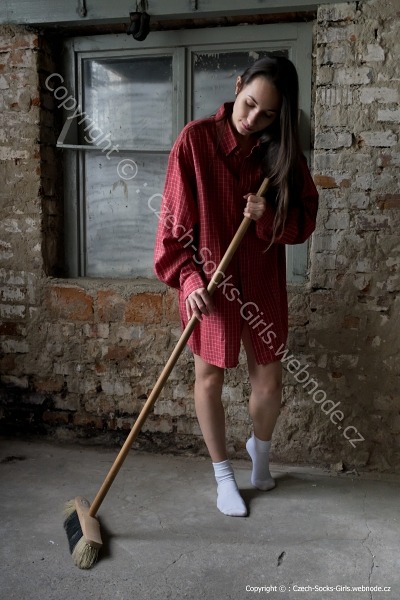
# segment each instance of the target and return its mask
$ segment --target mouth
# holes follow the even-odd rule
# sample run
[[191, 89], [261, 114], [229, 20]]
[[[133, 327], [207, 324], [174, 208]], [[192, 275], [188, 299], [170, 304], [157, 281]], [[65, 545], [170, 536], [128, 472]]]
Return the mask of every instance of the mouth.
[[252, 131], [252, 130], [247, 124], [242, 121], [241, 124], [243, 128], [246, 132], [251, 133]]

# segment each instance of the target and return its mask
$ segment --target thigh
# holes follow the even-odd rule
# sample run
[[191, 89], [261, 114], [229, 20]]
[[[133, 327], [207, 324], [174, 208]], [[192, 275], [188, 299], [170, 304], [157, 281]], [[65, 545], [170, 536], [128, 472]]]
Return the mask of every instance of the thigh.
[[250, 381], [252, 388], [254, 389], [258, 387], [263, 388], [280, 388], [282, 384], [282, 368], [281, 361], [278, 360], [268, 364], [264, 365], [257, 364], [252, 344], [249, 328], [249, 326], [245, 323], [242, 334], [242, 339], [246, 354]]

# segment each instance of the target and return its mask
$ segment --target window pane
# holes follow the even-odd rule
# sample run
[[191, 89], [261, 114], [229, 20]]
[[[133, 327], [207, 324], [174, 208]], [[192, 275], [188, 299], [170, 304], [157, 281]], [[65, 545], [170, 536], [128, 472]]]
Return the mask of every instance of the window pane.
[[[154, 277], [153, 268], [153, 251], [158, 220], [155, 212], [160, 208], [162, 188], [160, 182], [164, 181], [168, 157], [168, 153], [160, 154], [121, 153], [107, 157], [103, 152], [83, 152], [86, 175], [85, 194], [86, 204], [85, 208], [86, 230], [86, 275], [104, 277]], [[121, 161], [131, 161], [132, 169], [127, 168], [122, 172]]]
[[[197, 51], [192, 54], [193, 86], [192, 109], [192, 118], [195, 119], [209, 116], [215, 113], [221, 104], [234, 99], [235, 86], [237, 76], [242, 74], [246, 68], [258, 59], [264, 57], [268, 52], [264, 51], [251, 51], [201, 52]], [[288, 52], [284, 50], [277, 50], [269, 53], [288, 56]]]
[[[172, 56], [157, 56], [153, 57], [140, 57], [96, 59], [84, 59], [83, 64], [83, 86], [84, 92], [83, 107], [87, 118], [82, 125], [90, 127], [91, 122], [105, 135], [110, 134], [113, 145], [117, 144], [122, 148], [136, 148], [156, 150], [169, 150], [172, 144]], [[80, 143], [84, 143], [97, 136], [94, 132], [91, 136], [82, 132]]]

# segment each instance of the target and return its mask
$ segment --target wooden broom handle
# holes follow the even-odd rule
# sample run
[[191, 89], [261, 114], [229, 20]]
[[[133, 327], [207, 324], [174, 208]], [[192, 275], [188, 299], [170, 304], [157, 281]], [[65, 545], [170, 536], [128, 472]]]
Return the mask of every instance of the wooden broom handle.
[[[132, 445], [139, 433], [148, 415], [164, 386], [169, 376], [179, 357], [186, 345], [198, 321], [196, 316], [192, 315], [166, 364], [161, 373], [151, 393], [146, 401], [127, 438], [108, 473], [91, 506], [89, 512], [90, 517], [95, 517], [99, 508], [111, 486], [123, 463]], [[212, 295], [224, 277], [225, 272], [232, 258], [252, 221], [253, 220], [245, 216], [207, 287], [208, 294]], [[265, 177], [257, 193], [258, 196], [264, 196], [269, 184], [269, 180]]]

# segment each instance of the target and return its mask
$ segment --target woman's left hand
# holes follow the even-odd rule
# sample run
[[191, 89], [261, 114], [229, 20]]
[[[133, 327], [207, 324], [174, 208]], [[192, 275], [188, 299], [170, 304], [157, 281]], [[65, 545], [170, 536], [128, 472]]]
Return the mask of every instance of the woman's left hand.
[[253, 194], [249, 193], [244, 196], [247, 202], [244, 212], [244, 216], [256, 221], [261, 218], [265, 211], [266, 207], [266, 200], [261, 196], [257, 196]]

